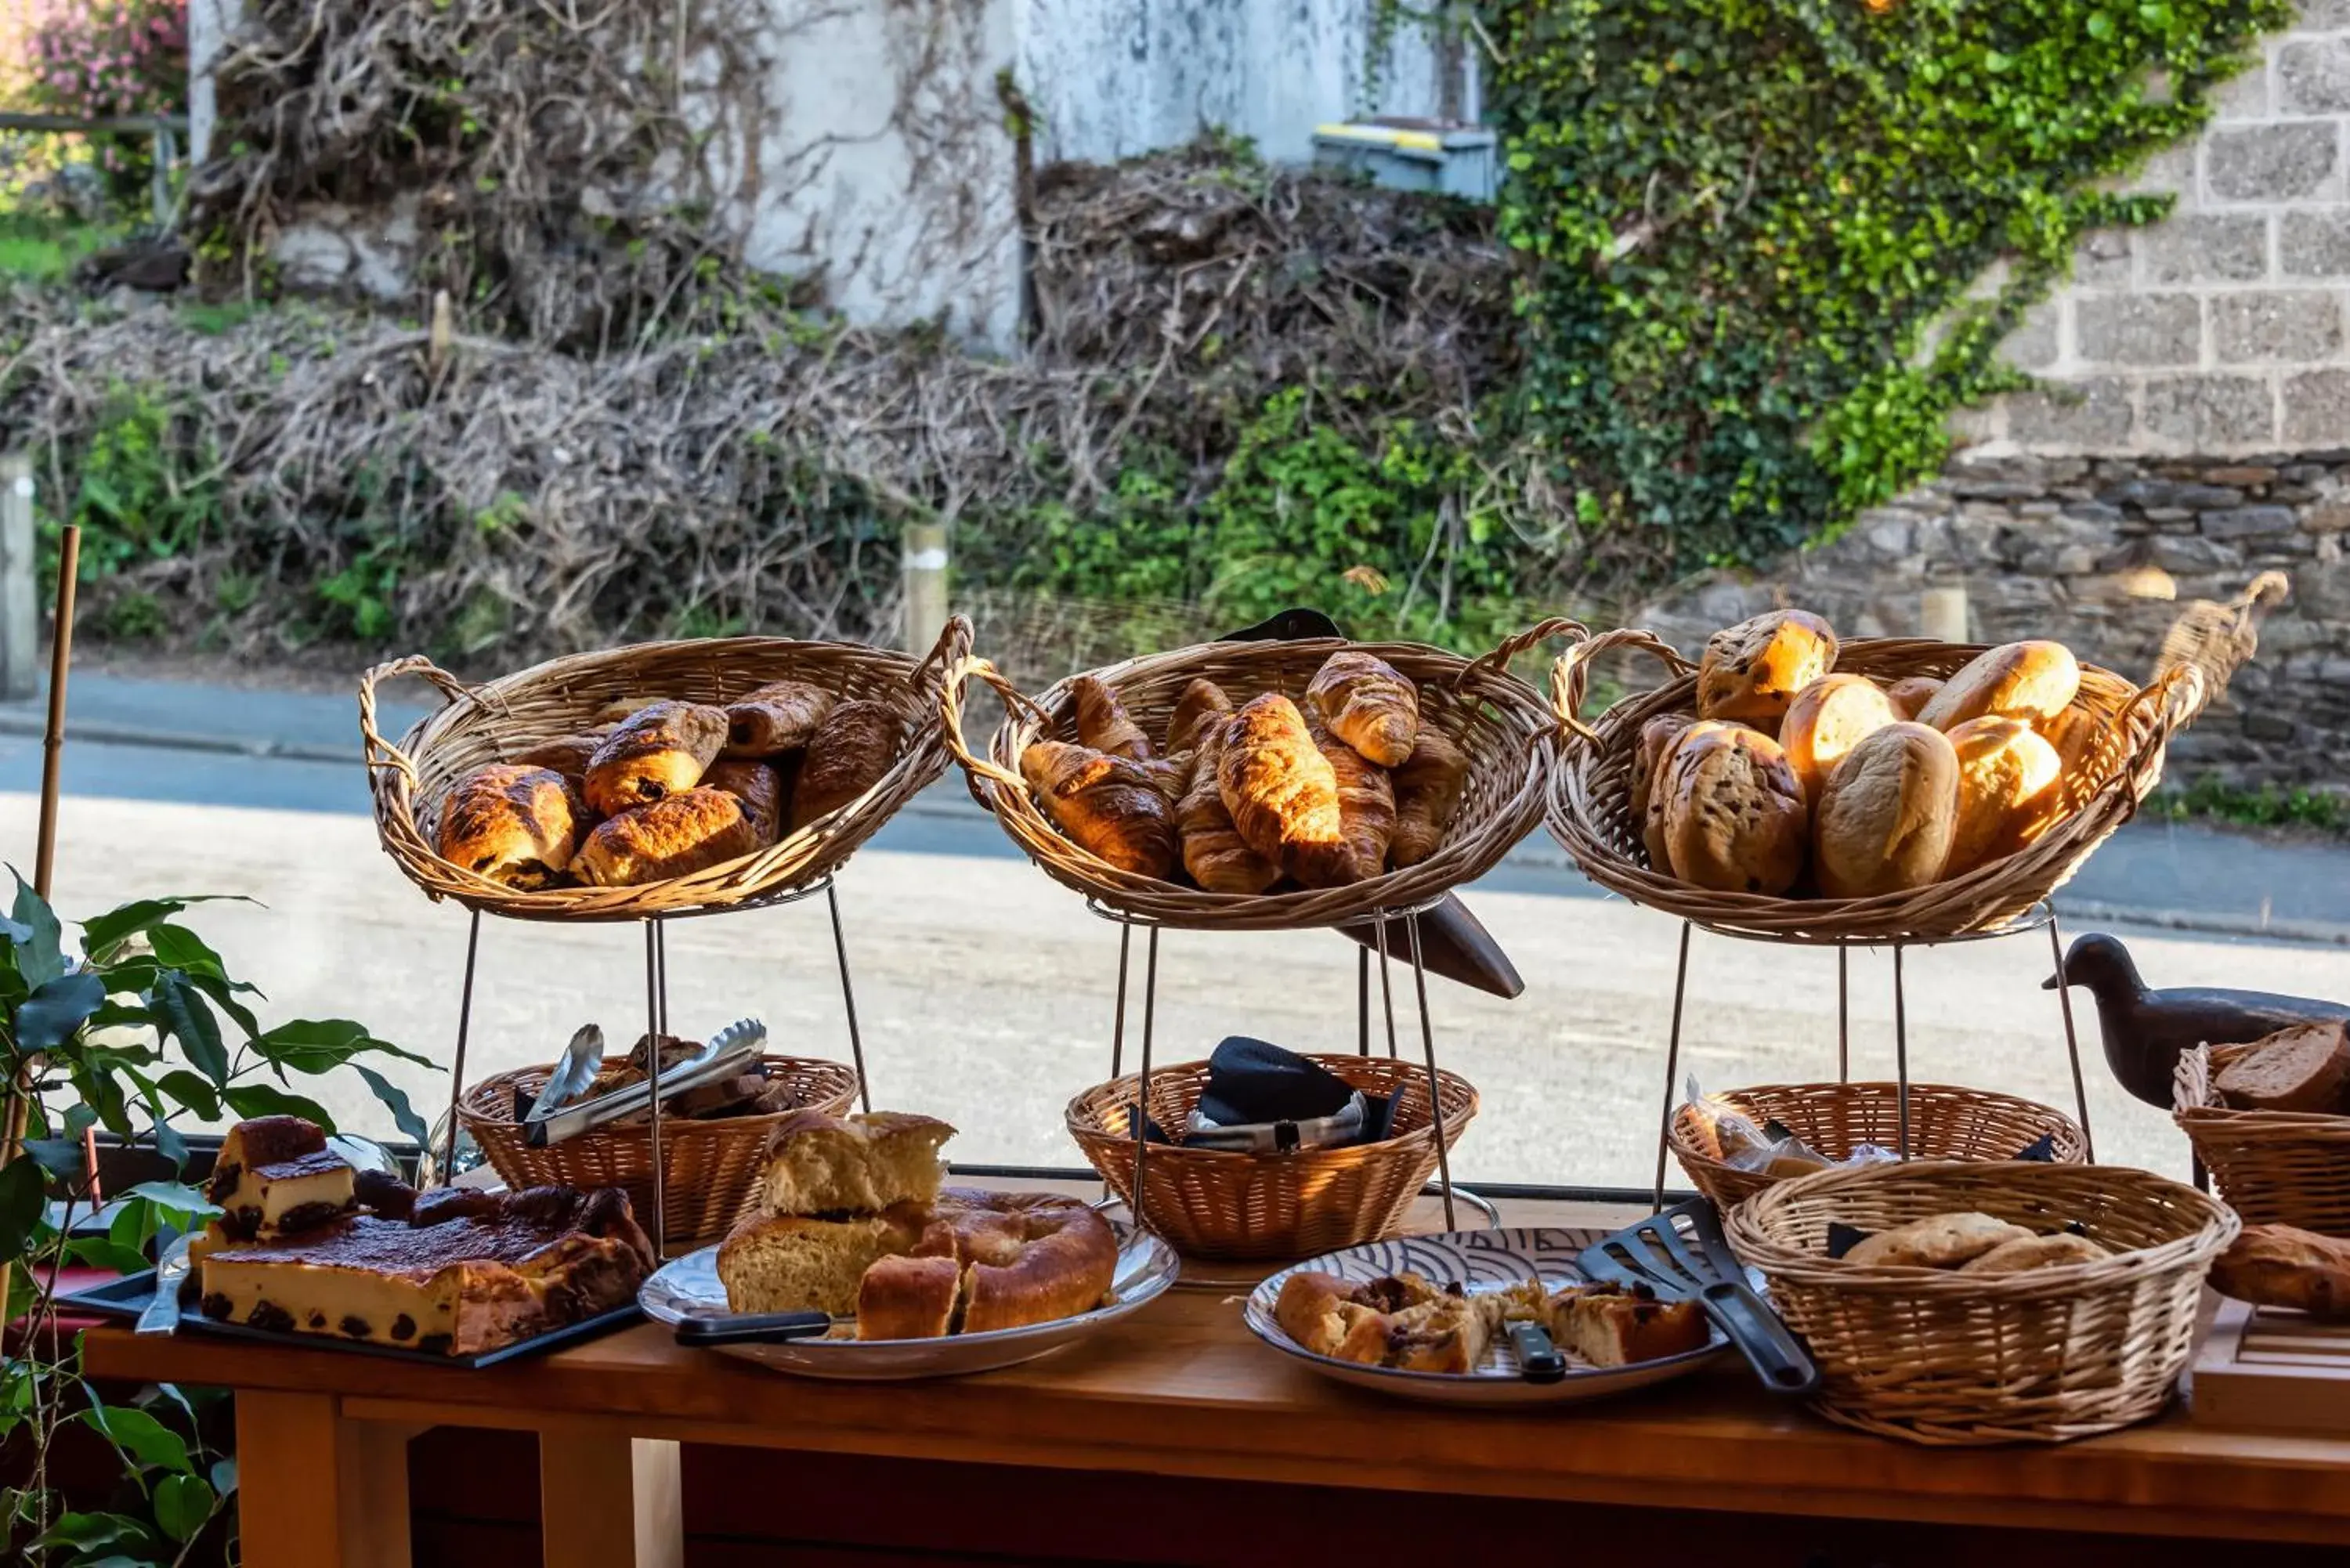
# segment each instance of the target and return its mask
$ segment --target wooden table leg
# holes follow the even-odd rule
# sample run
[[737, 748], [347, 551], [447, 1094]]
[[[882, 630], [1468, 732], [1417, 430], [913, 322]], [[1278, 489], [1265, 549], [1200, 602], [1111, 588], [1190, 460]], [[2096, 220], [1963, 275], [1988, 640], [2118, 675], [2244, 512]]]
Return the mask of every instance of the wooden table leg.
[[619, 1428], [570, 1427], [539, 1432], [543, 1561], [550, 1568], [681, 1568], [681, 1451], [677, 1442], [630, 1438]]
[[333, 1396], [240, 1391], [235, 1397], [242, 1563], [253, 1568], [411, 1568], [406, 1448], [411, 1429], [342, 1419]]

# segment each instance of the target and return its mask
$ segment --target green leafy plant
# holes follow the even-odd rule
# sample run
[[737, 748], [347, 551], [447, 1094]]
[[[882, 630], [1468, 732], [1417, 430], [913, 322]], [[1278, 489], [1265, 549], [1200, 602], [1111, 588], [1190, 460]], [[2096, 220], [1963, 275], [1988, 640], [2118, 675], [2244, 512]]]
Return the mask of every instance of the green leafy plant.
[[[93, 1211], [82, 1135], [98, 1127], [182, 1169], [188, 1153], [181, 1122], [291, 1113], [333, 1128], [329, 1113], [295, 1087], [302, 1080], [348, 1071], [365, 1082], [409, 1137], [427, 1132], [403, 1094], [374, 1064], [390, 1057], [430, 1065], [347, 1020], [299, 1020], [263, 1030], [250, 1007], [255, 988], [231, 977], [218, 953], [180, 919], [195, 898], [141, 899], [80, 923], [77, 954], [49, 905], [20, 882], [0, 929], [0, 1072], [27, 1094], [22, 1149], [0, 1149], [0, 1265], [7, 1271], [4, 1319], [22, 1328], [0, 1366], [0, 1442], [28, 1459], [27, 1479], [0, 1490], [0, 1546], [27, 1568], [127, 1568], [178, 1563], [232, 1532], [235, 1465], [208, 1437], [204, 1395], [166, 1386], [131, 1403], [109, 1403], [80, 1374], [78, 1345], [57, 1331], [58, 1272], [68, 1262], [130, 1272], [149, 1267], [149, 1250], [163, 1233], [195, 1228], [214, 1211], [198, 1189], [177, 1181], [149, 1181], [122, 1192], [103, 1232], [85, 1233]], [[97, 1436], [118, 1454], [124, 1483], [102, 1507], [75, 1504], [54, 1486], [49, 1455], [73, 1428]]]
[[2350, 836], [2350, 797], [2305, 788], [2282, 789], [2269, 784], [2253, 790], [2230, 785], [2215, 775], [2204, 775], [2183, 791], [2162, 791], [2149, 804], [2156, 813], [2169, 821], [2215, 820], [2241, 826], [2303, 828], [2341, 836]]
[[200, 545], [217, 518], [220, 474], [216, 453], [208, 444], [188, 442], [174, 426], [180, 412], [165, 389], [117, 384], [81, 457], [65, 518], [83, 528], [80, 576], [83, 581], [99, 581], [145, 562], [189, 553]]
[[1528, 358], [1517, 408], [1558, 472], [1615, 531], [1642, 535], [1666, 570], [1757, 560], [1821, 537], [1861, 508], [1940, 466], [1950, 411], [2016, 383], [1995, 349], [2026, 308], [2063, 275], [2086, 231], [2158, 218], [2168, 198], [2111, 193], [2106, 184], [2204, 122], [2208, 90], [2241, 67], [2241, 48], [2293, 15], [2282, 0], [1575, 0], [1531, 6], [1486, 0], [1477, 9], [1495, 50], [1489, 99], [1509, 151], [1502, 231], [1531, 263], [1520, 296]]

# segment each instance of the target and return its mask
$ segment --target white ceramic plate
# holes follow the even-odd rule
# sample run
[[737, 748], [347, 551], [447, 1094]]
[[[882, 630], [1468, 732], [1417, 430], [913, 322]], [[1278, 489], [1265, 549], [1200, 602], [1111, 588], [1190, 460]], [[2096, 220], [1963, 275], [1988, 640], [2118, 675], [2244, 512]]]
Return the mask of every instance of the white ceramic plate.
[[1284, 1333], [1274, 1320], [1274, 1306], [1284, 1281], [1293, 1273], [1312, 1270], [1359, 1283], [1402, 1272], [1414, 1272], [1440, 1286], [1457, 1281], [1472, 1295], [1537, 1277], [1550, 1290], [1585, 1281], [1574, 1262], [1579, 1253], [1607, 1232], [1588, 1230], [1515, 1229], [1435, 1234], [1365, 1244], [1312, 1259], [1268, 1277], [1251, 1293], [1244, 1309], [1247, 1324], [1263, 1342], [1336, 1380], [1411, 1398], [1451, 1404], [1510, 1405], [1575, 1402], [1601, 1397], [1682, 1376], [1711, 1361], [1728, 1345], [1727, 1336], [1711, 1324], [1709, 1346], [1682, 1355], [1622, 1367], [1596, 1368], [1579, 1364], [1568, 1352], [1568, 1375], [1555, 1383], [1532, 1383], [1520, 1376], [1513, 1346], [1499, 1334], [1480, 1366], [1470, 1374], [1454, 1375], [1379, 1368], [1325, 1356], [1306, 1350]]
[[[1154, 1235], [1112, 1221], [1121, 1249], [1108, 1303], [1092, 1313], [1024, 1327], [930, 1339], [883, 1341], [814, 1339], [713, 1346], [719, 1352], [798, 1375], [843, 1380], [887, 1381], [965, 1375], [1013, 1366], [1053, 1352], [1136, 1310], [1166, 1291], [1178, 1278], [1179, 1262], [1172, 1249]], [[715, 1245], [668, 1262], [641, 1286], [639, 1301], [646, 1317], [672, 1325], [688, 1317], [727, 1314], [727, 1297], [715, 1272]]]

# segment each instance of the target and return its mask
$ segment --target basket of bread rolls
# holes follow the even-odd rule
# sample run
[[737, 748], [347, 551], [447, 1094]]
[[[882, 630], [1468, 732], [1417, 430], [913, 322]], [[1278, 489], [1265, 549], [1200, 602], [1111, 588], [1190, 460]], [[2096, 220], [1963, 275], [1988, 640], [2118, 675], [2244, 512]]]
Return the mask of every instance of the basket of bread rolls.
[[[878, 827], [945, 769], [937, 698], [942, 670], [970, 652], [971, 623], [955, 617], [927, 659], [861, 645], [754, 637], [661, 642], [561, 658], [479, 686], [467, 686], [419, 655], [379, 666], [361, 679], [359, 704], [380, 837], [385, 850], [427, 894], [511, 918], [614, 919], [753, 903], [811, 886], [837, 868]], [[378, 731], [377, 692], [387, 681], [411, 675], [433, 684], [447, 703], [395, 742]]]
[[[1208, 643], [1133, 659], [1063, 680], [1032, 701], [983, 660], [964, 659], [942, 687], [945, 740], [1006, 832], [1050, 876], [1102, 904], [1162, 926], [1264, 930], [1341, 925], [1422, 904], [1492, 868], [1539, 818], [1552, 719], [1539, 693], [1508, 672], [1508, 660], [1549, 637], [1583, 632], [1572, 621], [1545, 622], [1475, 660], [1423, 645], [1357, 643], [1339, 639]], [[961, 731], [962, 692], [972, 678], [994, 687], [1008, 711], [983, 758], [968, 749]]]
[[2323, 1020], [2295, 1024], [2252, 1043], [2196, 1046], [2181, 1054], [2174, 1082], [2176, 1119], [2228, 1204], [2249, 1223], [2283, 1225], [2338, 1237], [2350, 1237], [2350, 1022]]
[[[1754, 1085], [1686, 1101], [1677, 1108], [1667, 1133], [1676, 1159], [1700, 1192], [1725, 1210], [1776, 1182], [1873, 1157], [1895, 1158], [1900, 1148], [1902, 1085], [1891, 1081]], [[2085, 1162], [2086, 1137], [2071, 1117], [2029, 1100], [1960, 1085], [1908, 1084], [1908, 1154], [1928, 1160], [2004, 1161], [2041, 1156], [2062, 1164]]]
[[[1996, 929], [2021, 918], [2061, 886], [2158, 784], [2167, 744], [2250, 655], [2266, 580], [2233, 606], [2196, 606], [2180, 626], [2201, 630], [2147, 688], [2078, 659], [2061, 642], [2033, 639], [1988, 648], [1920, 639], [1842, 639], [1824, 618], [1795, 608], [1774, 611], [1716, 632], [1694, 663], [1646, 630], [1613, 630], [1570, 645], [1553, 669], [1552, 699], [1565, 739], [1549, 786], [1547, 825], [1589, 877], [1628, 898], [1731, 934], [1822, 942], [1928, 940]], [[1661, 661], [1669, 679], [1588, 722], [1581, 714], [1595, 659], [1627, 650]]]
[[2107, 1166], [1909, 1161], [1836, 1169], [1778, 1183], [1749, 1199], [1728, 1216], [1724, 1231], [1742, 1263], [1763, 1275], [1772, 1303], [1808, 1347], [1822, 1374], [1816, 1406], [1832, 1420], [1882, 1435], [1939, 1446], [2063, 1440], [2105, 1432], [2152, 1417], [2165, 1407], [2195, 1345], [2199, 1295], [2209, 1271], [2240, 1230], [2236, 1215], [2195, 1189], [2139, 1170]]

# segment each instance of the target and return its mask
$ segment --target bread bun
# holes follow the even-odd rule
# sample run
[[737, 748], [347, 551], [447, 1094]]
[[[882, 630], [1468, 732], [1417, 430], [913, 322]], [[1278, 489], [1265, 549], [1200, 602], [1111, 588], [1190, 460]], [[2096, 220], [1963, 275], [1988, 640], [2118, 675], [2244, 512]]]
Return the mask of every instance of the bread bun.
[[1693, 725], [1671, 750], [1669, 768], [1654, 792], [1663, 797], [1663, 838], [1673, 874], [1683, 881], [1709, 889], [1776, 896], [1787, 892], [1803, 870], [1808, 815], [1804, 789], [1775, 741], [1742, 725]]
[[1960, 766], [1950, 738], [1918, 722], [1897, 722], [1865, 737], [1834, 769], [1814, 815], [1814, 861], [1820, 891], [1830, 898], [1864, 898], [1926, 886], [1939, 878], [1947, 859], [1955, 821]]
[[1643, 724], [1637, 740], [1630, 769], [1629, 803], [1632, 821], [1641, 826], [1644, 834], [1652, 805], [1658, 805], [1654, 785], [1662, 773], [1669, 751], [1695, 722], [1689, 714], [1668, 713], [1653, 716]]
[[1719, 631], [1709, 639], [1700, 661], [1697, 688], [1699, 714], [1707, 719], [1732, 720], [1774, 726], [1800, 691], [1834, 667], [1838, 649], [1836, 637], [1825, 619], [1803, 610], [1770, 612]]
[[2062, 766], [2054, 747], [2022, 721], [1987, 715], [1962, 722], [1948, 732], [1960, 766], [1957, 811], [1944, 877], [1955, 877], [2026, 846], [2054, 821]]
[[1781, 724], [1777, 739], [1809, 800], [1816, 800], [1834, 765], [1867, 734], [1900, 718], [1885, 692], [1863, 675], [1832, 673], [1810, 683], [1795, 697]]
[[1887, 697], [1899, 717], [1906, 720], [1915, 720], [1925, 707], [1942, 689], [1944, 681], [1929, 677], [1909, 677], [1893, 682], [1887, 690]]
[[2063, 711], [2079, 689], [2079, 670], [2074, 655], [2062, 644], [2047, 640], [2025, 640], [1988, 649], [1950, 677], [1919, 713], [1918, 721], [1945, 732], [1970, 719], [1988, 714], [2032, 721], [2050, 717]]
[[2034, 728], [2050, 744], [2059, 758], [2061, 772], [2069, 790], [2077, 791], [2095, 785], [2098, 747], [2109, 727], [2096, 713], [2077, 704], [2066, 707], [2054, 716], [2034, 722]]

